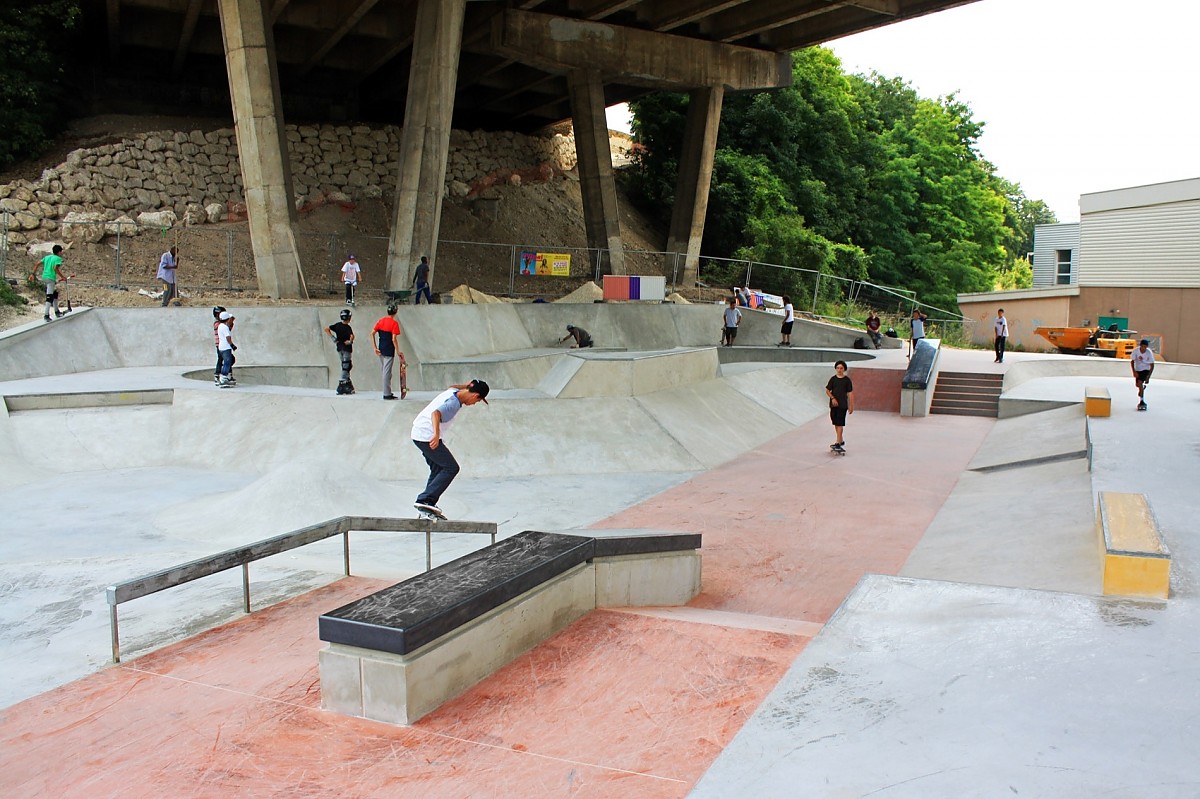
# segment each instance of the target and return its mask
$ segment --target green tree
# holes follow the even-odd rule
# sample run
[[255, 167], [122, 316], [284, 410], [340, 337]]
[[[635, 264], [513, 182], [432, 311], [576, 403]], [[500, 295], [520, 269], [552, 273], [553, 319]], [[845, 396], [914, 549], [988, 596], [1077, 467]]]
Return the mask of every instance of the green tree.
[[16, 2], [0, 5], [0, 169], [22, 159], [37, 155], [45, 148], [55, 129], [55, 121], [62, 108], [64, 64], [72, 49], [64, 34], [75, 27], [80, 15], [79, 3], [75, 0], [36, 0], [32, 2]]
[[[779, 90], [727, 97], [723, 109], [703, 246], [705, 255], [765, 261], [854, 280], [864, 279], [917, 292], [925, 303], [953, 309], [958, 292], [985, 291], [999, 280], [1023, 280], [1015, 259], [1027, 252], [1033, 225], [1046, 221], [1045, 203], [1025, 198], [1018, 185], [1005, 182], [977, 150], [984, 124], [974, 118], [969, 106], [954, 95], [933, 100], [921, 97], [901, 77], [846, 75], [834, 54], [821, 48], [810, 48], [793, 54], [793, 85]], [[643, 149], [634, 183], [645, 204], [665, 215], [671, 208], [688, 96], [663, 93], [633, 103], [635, 137]]]

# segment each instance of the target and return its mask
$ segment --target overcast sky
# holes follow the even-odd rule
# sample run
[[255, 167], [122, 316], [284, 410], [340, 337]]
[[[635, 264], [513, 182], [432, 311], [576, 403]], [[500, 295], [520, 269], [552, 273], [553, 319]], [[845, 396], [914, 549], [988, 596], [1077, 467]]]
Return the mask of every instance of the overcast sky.
[[1044, 200], [1063, 222], [1077, 221], [1079, 194], [1200, 176], [1200, 4], [1193, 0], [1143, 0], [1130, 4], [1084, 0], [979, 0], [974, 3], [831, 42], [846, 71], [867, 74], [872, 70], [909, 81], [923, 97], [938, 97], [954, 92], [972, 108], [974, 120], [987, 123], [978, 147], [1002, 177], [1021, 184], [1027, 197]]
[[[936, 98], [954, 92], [972, 108], [974, 120], [986, 123], [978, 148], [1004, 178], [1020, 184], [1028, 197], [1045, 201], [1062, 222], [1077, 221], [1079, 194], [1200, 176], [1200, 4], [1195, 0], [1143, 0], [1129, 5], [1097, 0], [979, 0], [973, 3], [831, 42], [846, 71], [869, 74], [872, 70], [908, 81], [924, 97]], [[620, 109], [610, 111], [610, 126], [629, 130]]]

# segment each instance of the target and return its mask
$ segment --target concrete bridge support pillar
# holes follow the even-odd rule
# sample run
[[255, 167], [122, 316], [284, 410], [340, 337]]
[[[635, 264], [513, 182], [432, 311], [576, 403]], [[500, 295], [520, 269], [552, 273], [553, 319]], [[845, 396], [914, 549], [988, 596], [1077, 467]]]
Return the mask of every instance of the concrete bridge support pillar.
[[669, 230], [667, 252], [674, 254], [678, 285], [692, 287], [698, 278], [699, 260], [724, 91], [723, 86], [699, 88], [691, 91], [676, 186], [675, 199]]
[[286, 146], [273, 39], [270, 26], [266, 23], [262, 0], [218, 0], [218, 5], [252, 247], [260, 292], [275, 298], [306, 298], [307, 294], [295, 239], [296, 212], [293, 201], [292, 180]]
[[602, 82], [599, 73], [593, 70], [575, 69], [568, 73], [569, 89], [588, 247], [607, 251], [607, 257], [601, 257], [601, 273], [621, 275], [626, 273], [620, 227], [615, 180], [612, 164]]
[[387, 290], [403, 290], [412, 284], [414, 267], [425, 254], [430, 258], [432, 283], [439, 229], [466, 0], [420, 0], [416, 18], [408, 95], [400, 147], [400, 165], [395, 204], [395, 219], [389, 244], [386, 278]]

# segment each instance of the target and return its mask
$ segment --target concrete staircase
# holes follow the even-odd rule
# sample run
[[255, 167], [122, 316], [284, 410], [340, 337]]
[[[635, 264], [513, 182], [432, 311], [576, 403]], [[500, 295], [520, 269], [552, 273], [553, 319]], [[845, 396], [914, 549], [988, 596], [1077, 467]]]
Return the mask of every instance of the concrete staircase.
[[993, 374], [958, 372], [939, 372], [930, 409], [931, 414], [978, 416], [994, 418], [998, 417], [1000, 395], [1002, 388], [1003, 375]]

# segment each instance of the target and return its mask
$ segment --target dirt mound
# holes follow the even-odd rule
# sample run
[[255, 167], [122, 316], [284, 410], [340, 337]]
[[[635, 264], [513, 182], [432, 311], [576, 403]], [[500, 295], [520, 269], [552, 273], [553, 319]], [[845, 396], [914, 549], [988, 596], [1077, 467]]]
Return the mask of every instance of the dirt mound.
[[454, 289], [448, 294], [452, 299], [453, 304], [477, 304], [500, 303], [507, 301], [505, 300], [471, 288], [465, 284], [461, 284]]
[[564, 303], [591, 303], [597, 300], [603, 299], [603, 289], [593, 281], [589, 281], [565, 296], [555, 300], [555, 302]]

